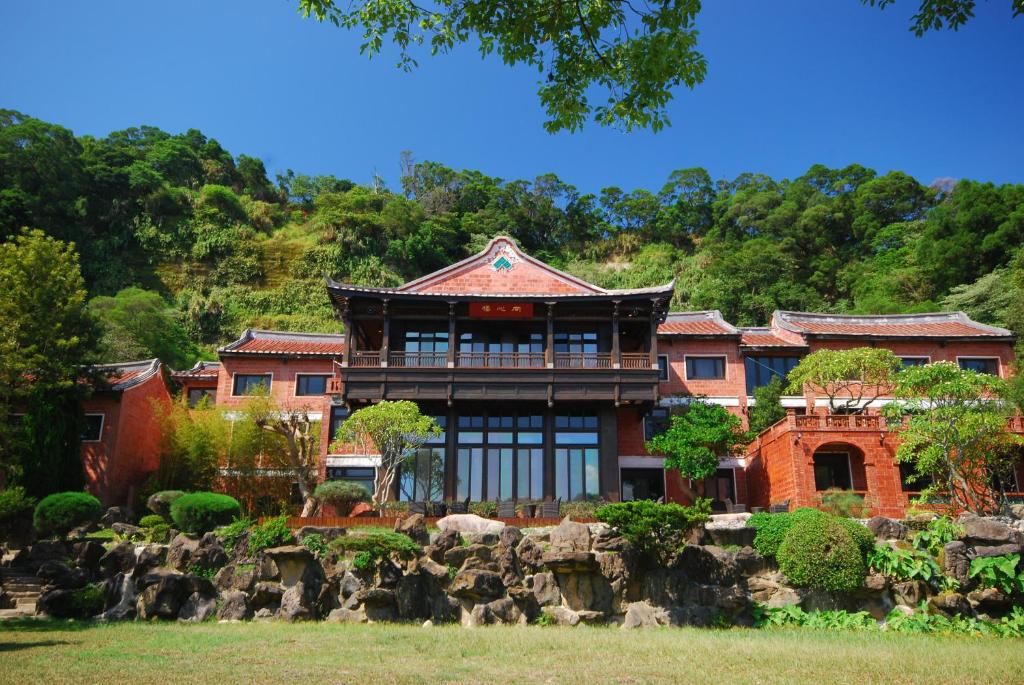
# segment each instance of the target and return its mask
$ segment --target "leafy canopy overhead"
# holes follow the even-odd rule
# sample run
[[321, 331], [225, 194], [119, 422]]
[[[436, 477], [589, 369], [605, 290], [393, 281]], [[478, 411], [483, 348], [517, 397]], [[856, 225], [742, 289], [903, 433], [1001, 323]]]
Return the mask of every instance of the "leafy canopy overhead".
[[861, 412], [874, 400], [886, 394], [891, 386], [893, 376], [901, 367], [900, 359], [890, 350], [885, 348], [860, 347], [843, 350], [822, 349], [804, 357], [788, 375], [788, 393], [802, 395], [808, 388], [817, 394], [827, 397], [831, 412]]
[[[974, 18], [974, 9], [976, 5], [976, 0], [921, 0], [917, 13], [912, 16], [910, 29], [919, 37], [923, 36], [926, 32], [942, 30], [947, 28], [956, 31], [969, 20]], [[861, 0], [865, 5], [876, 6], [883, 10], [890, 5], [894, 4], [896, 0]], [[1024, 0], [1010, 0], [1012, 15], [1016, 17], [1024, 13]]]

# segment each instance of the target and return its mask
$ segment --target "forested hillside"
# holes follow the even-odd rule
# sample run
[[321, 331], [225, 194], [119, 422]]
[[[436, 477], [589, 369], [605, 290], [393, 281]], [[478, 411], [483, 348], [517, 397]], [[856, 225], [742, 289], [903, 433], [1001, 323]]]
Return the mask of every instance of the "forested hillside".
[[1024, 186], [964, 180], [927, 186], [897, 170], [883, 174], [854, 164], [839, 170], [816, 166], [791, 181], [748, 172], [732, 180], [714, 180], [701, 168], [676, 170], [659, 189], [608, 189], [589, 195], [549, 173], [530, 180], [508, 180], [405, 157], [400, 188], [361, 185], [335, 176], [310, 176], [291, 171], [270, 180], [260, 159], [230, 152], [196, 129], [175, 135], [145, 125], [94, 139], [13, 111], [0, 110], [0, 228], [4, 240], [29, 226], [76, 245], [102, 336], [99, 356], [109, 361], [158, 355], [179, 368], [205, 355], [247, 326], [318, 331], [338, 330], [324, 292], [322, 274], [354, 283], [394, 285], [467, 256], [501, 232], [515, 237], [527, 252], [608, 288], [646, 286], [678, 279], [675, 308], [718, 309], [736, 324], [764, 324], [774, 309], [891, 313], [963, 308], [982, 321], [1024, 330]]

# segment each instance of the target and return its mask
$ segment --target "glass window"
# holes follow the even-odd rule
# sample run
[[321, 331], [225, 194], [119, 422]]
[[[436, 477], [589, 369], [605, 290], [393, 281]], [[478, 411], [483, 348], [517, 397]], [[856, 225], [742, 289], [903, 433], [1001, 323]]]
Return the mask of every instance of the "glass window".
[[959, 357], [958, 362], [961, 369], [997, 376], [999, 372], [999, 363], [997, 358], [981, 357]]
[[657, 359], [658, 369], [658, 377], [659, 381], [665, 381], [669, 380], [669, 364], [667, 355], [658, 355]]
[[188, 405], [191, 409], [195, 407], [206, 398], [209, 398], [208, 404], [216, 404], [216, 388], [192, 388], [188, 390]]
[[929, 364], [929, 357], [900, 357], [901, 364], [903, 368], [922, 366]]
[[644, 418], [644, 435], [645, 441], [649, 440], [667, 430], [670, 424], [670, 409], [662, 407], [651, 408]]
[[800, 357], [770, 356], [746, 356], [744, 360], [745, 368], [746, 390], [748, 395], [752, 395], [755, 388], [768, 385], [775, 376], [784, 380], [788, 374], [800, 361]]
[[376, 469], [371, 467], [328, 467], [326, 475], [328, 480], [343, 480], [357, 483], [363, 486], [372, 494], [374, 490], [375, 486]]
[[906, 492], [919, 492], [933, 483], [933, 479], [929, 477], [916, 475], [914, 465], [910, 463], [901, 463], [898, 464], [900, 473], [902, 490]]
[[296, 396], [311, 396], [322, 395], [326, 393], [326, 384], [331, 375], [325, 374], [319, 375], [307, 374], [300, 374], [296, 376]]
[[458, 419], [457, 441], [460, 446], [456, 454], [457, 499], [518, 500], [543, 498], [543, 449], [538, 446], [544, 442], [543, 415], [504, 413], [484, 416], [463, 416]]
[[101, 413], [90, 413], [85, 415], [85, 419], [81, 439], [84, 442], [98, 442], [101, 438], [105, 415]]
[[257, 374], [253, 375], [235, 374], [233, 384], [233, 395], [238, 396], [257, 394], [265, 394], [270, 392], [272, 381], [272, 374]]
[[346, 407], [342, 406], [332, 406], [330, 411], [329, 428], [329, 439], [332, 443], [336, 438], [341, 425], [348, 417], [350, 413]]
[[445, 449], [447, 416], [435, 416], [432, 417], [441, 429], [439, 435], [428, 440], [419, 448], [401, 465], [399, 473], [399, 500], [404, 501], [440, 501], [444, 499], [444, 481], [446, 454]]
[[686, 372], [688, 380], [717, 379], [725, 379], [725, 357], [686, 357]]
[[556, 416], [556, 425], [559, 429], [555, 434], [555, 469], [556, 475], [555, 496], [566, 501], [596, 498], [600, 492], [598, 419], [595, 413], [587, 413], [560, 415]]
[[852, 481], [849, 455], [845, 453], [818, 453], [813, 456], [815, 483], [817, 491], [827, 490], [835, 488], [848, 490], [852, 488]]

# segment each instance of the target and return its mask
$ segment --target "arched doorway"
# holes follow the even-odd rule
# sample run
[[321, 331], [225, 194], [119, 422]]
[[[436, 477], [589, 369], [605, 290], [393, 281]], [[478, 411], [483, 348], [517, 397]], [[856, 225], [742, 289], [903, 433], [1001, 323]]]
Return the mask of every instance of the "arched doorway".
[[828, 443], [816, 449], [813, 455], [813, 463], [815, 490], [820, 491], [837, 489], [844, 490], [865, 491], [867, 487], [863, 452], [855, 446], [847, 443]]

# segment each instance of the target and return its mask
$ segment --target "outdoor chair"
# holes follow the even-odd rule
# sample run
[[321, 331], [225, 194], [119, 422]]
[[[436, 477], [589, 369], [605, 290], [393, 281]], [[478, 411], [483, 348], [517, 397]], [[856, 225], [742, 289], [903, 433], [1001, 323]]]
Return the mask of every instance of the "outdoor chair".
[[516, 506], [513, 500], [498, 501], [497, 514], [497, 518], [507, 519], [516, 518]]
[[541, 502], [541, 518], [560, 518], [560, 499], [558, 500]]
[[780, 503], [771, 505], [770, 508], [770, 513], [785, 513], [789, 511], [789, 507], [790, 501], [786, 500]]

